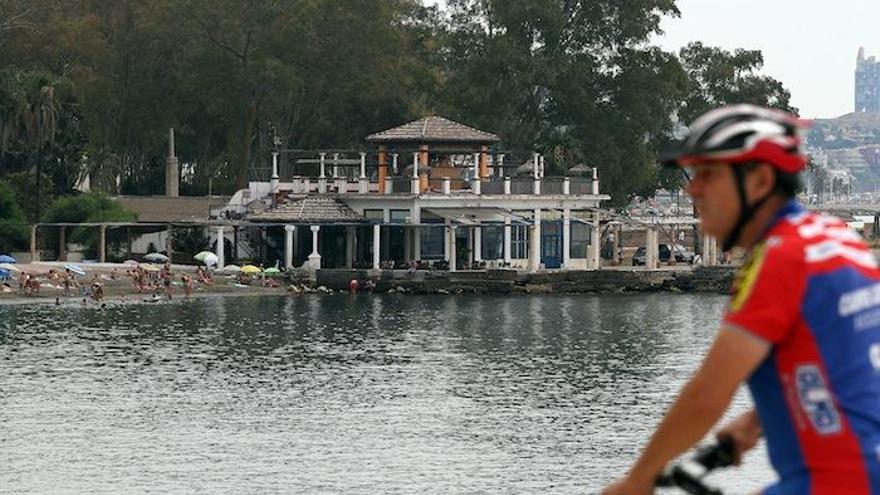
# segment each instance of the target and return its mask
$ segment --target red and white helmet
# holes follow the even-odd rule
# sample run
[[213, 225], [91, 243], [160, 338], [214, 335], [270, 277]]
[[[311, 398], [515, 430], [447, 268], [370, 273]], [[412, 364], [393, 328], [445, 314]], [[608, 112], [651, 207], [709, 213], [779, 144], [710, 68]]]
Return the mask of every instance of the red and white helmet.
[[735, 164], [751, 162], [761, 162], [769, 164], [782, 172], [797, 173], [804, 169], [808, 160], [802, 149], [802, 132], [808, 127], [808, 123], [789, 113], [748, 104], [741, 104], [719, 108], [705, 113], [693, 123], [687, 136], [668, 151], [660, 155], [664, 165], [682, 166], [717, 162]]

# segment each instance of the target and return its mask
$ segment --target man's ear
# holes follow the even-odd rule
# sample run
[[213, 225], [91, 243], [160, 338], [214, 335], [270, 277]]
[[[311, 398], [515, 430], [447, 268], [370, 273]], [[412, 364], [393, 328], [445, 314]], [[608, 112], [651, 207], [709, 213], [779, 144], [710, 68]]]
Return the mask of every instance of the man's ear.
[[750, 186], [749, 189], [754, 199], [762, 198], [771, 193], [775, 189], [776, 183], [776, 174], [774, 169], [771, 165], [765, 164], [761, 164], [748, 175], [747, 182]]

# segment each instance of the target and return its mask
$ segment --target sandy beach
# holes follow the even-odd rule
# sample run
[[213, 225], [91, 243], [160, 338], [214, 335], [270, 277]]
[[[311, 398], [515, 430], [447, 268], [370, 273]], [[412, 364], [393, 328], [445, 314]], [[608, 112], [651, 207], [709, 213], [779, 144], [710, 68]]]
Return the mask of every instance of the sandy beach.
[[[13, 304], [46, 303], [91, 305], [113, 303], [159, 302], [168, 300], [163, 287], [159, 284], [155, 288], [149, 287], [140, 292], [136, 290], [128, 273], [136, 265], [116, 263], [73, 263], [85, 272], [86, 276], [76, 275], [74, 279], [78, 286], [70, 288], [70, 296], [66, 296], [60, 279], [54, 280], [50, 278], [50, 270], [64, 271], [65, 262], [38, 262], [13, 265], [20, 271], [38, 277], [40, 284], [40, 292], [27, 295], [19, 288], [18, 273], [13, 272], [11, 279], [4, 281], [0, 287], [0, 304], [6, 305]], [[278, 295], [301, 291], [298, 287], [294, 289], [284, 283], [283, 279], [278, 279], [280, 287], [263, 287], [258, 279], [249, 285], [239, 285], [237, 275], [213, 273], [214, 279], [213, 284], [205, 284], [197, 281], [195, 275], [197, 267], [190, 265], [172, 265], [173, 279], [171, 300], [179, 300], [187, 298], [180, 277], [184, 274], [193, 277], [193, 288], [190, 298], [218, 295]], [[102, 301], [95, 301], [91, 296], [91, 286], [95, 278], [103, 285], [104, 295]], [[154, 270], [160, 265], [151, 265]]]

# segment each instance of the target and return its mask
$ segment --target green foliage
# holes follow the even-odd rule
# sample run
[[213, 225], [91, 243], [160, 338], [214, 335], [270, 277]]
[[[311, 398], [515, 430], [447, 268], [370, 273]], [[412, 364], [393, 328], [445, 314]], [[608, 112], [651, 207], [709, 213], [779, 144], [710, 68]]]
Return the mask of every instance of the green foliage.
[[506, 148], [526, 153], [543, 151], [554, 174], [581, 162], [599, 167], [604, 187], [620, 204], [634, 194], [647, 195], [658, 185], [674, 186], [677, 179], [657, 171], [656, 151], [671, 139], [674, 126], [718, 105], [743, 101], [789, 108], [789, 95], [781, 83], [758, 73], [763, 62], [760, 52], [739, 50], [730, 52], [696, 43], [673, 55], [650, 45], [663, 17], [679, 15], [675, 0], [602, 0], [574, 2], [555, 0], [448, 0], [446, 12], [424, 7], [419, 0], [92, 0], [77, 2], [31, 0], [4, 3], [0, 15], [19, 24], [0, 33], [0, 144], [6, 142], [0, 161], [0, 174], [33, 171], [28, 191], [43, 191], [43, 175], [50, 177], [55, 197], [71, 192], [78, 178], [87, 172], [95, 189], [130, 194], [162, 194], [168, 127], [176, 128], [178, 157], [194, 177], [180, 189], [188, 194], [206, 194], [210, 180], [214, 194], [231, 193], [249, 180], [268, 178], [270, 153], [277, 138], [282, 148], [360, 147], [366, 135], [433, 112], [500, 134]]
[[24, 220], [24, 215], [21, 210], [16, 201], [14, 191], [4, 182], [0, 181], [0, 252], [7, 252], [25, 248], [27, 240], [27, 229]]
[[205, 228], [201, 227], [194, 227], [190, 228], [174, 228], [172, 236], [172, 248], [175, 253], [184, 253], [190, 256], [197, 254], [199, 252], [209, 249], [209, 239], [205, 234]]

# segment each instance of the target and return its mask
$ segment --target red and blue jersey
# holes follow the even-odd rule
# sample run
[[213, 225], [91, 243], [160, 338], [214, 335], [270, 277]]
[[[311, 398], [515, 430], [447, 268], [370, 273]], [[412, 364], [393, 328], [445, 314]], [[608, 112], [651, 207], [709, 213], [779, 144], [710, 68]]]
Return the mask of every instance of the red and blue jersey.
[[763, 427], [770, 459], [781, 480], [766, 490], [765, 494], [869, 494], [880, 495], [880, 271], [876, 260], [861, 238], [838, 219], [808, 212], [793, 200], [782, 208], [737, 275], [733, 295], [724, 318], [725, 326], [745, 331], [772, 344], [770, 353], [747, 381]]

